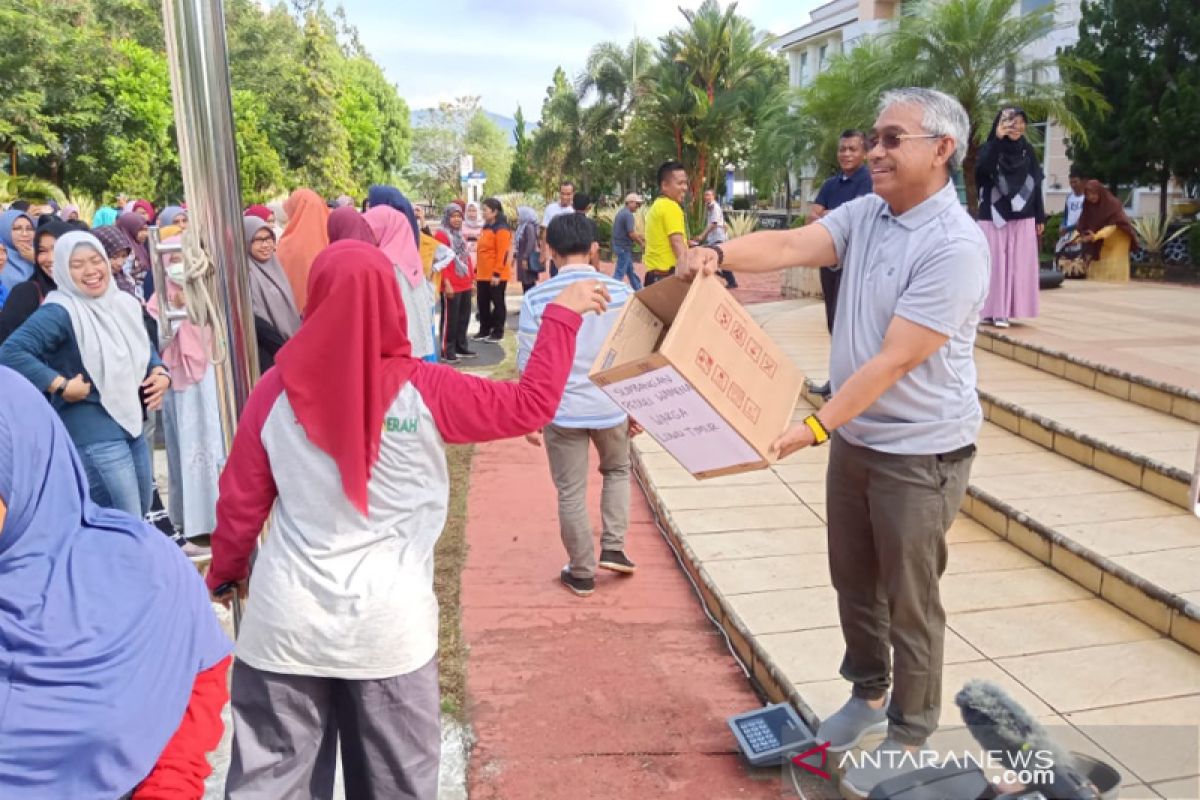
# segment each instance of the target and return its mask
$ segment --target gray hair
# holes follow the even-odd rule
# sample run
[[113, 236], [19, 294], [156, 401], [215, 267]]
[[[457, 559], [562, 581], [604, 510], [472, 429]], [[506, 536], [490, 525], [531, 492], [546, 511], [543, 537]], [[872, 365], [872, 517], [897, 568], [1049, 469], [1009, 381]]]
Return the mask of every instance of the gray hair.
[[915, 87], [887, 91], [882, 95], [879, 105], [879, 113], [894, 105], [916, 105], [922, 109], [922, 126], [926, 132], [951, 137], [955, 142], [955, 149], [947, 165], [952, 171], [960, 168], [967, 149], [970, 132], [970, 122], [966, 111], [955, 98], [938, 90]]

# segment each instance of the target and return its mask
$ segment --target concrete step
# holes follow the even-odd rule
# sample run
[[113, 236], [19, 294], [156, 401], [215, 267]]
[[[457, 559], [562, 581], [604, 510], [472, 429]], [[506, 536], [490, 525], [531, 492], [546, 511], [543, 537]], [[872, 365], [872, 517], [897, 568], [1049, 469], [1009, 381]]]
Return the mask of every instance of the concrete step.
[[994, 424], [986, 423], [979, 439], [979, 450], [963, 512], [1037, 559], [1165, 635], [1200, 653], [1200, 520], [1183, 509], [1037, 445]]
[[[1099, 472], [1094, 458], [1090, 466], [1054, 450], [1071, 450], [1064, 442], [1077, 440], [1071, 435], [1054, 431], [1050, 441], [1029, 436], [1032, 415], [1005, 417], [1006, 422], [1026, 420], [1025, 435], [985, 421], [978, 443], [978, 451], [962, 512], [1021, 550], [1163, 634], [1200, 653], [1200, 520], [1172, 501], [1154, 496], [1145, 488]], [[819, 408], [823, 400], [811, 392], [811, 383], [802, 392], [807, 403]], [[1102, 467], [1105, 455], [1118, 448], [1098, 441]]]
[[976, 349], [993, 353], [1104, 394], [1148, 408], [1194, 423], [1200, 423], [1200, 393], [1165, 381], [1148, 377], [1131, 370], [1102, 363], [1096, 360], [1028, 341], [988, 328], [981, 328], [976, 339]]
[[985, 419], [1076, 462], [1186, 509], [1200, 428], [1195, 423], [1101, 391], [1002, 356], [997, 353], [977, 350], [976, 361], [979, 372], [979, 392]]

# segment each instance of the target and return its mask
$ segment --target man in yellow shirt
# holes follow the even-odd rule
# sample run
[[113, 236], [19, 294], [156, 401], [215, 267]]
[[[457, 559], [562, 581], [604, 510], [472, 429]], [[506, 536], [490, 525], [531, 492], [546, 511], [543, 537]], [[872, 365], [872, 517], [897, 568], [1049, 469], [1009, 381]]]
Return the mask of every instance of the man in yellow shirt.
[[660, 166], [657, 175], [660, 190], [660, 194], [648, 211], [646, 221], [646, 246], [644, 260], [646, 267], [645, 285], [648, 286], [674, 273], [676, 265], [687, 263], [687, 243], [686, 222], [682, 204], [688, 190], [688, 177], [685, 167], [677, 161], [669, 161]]

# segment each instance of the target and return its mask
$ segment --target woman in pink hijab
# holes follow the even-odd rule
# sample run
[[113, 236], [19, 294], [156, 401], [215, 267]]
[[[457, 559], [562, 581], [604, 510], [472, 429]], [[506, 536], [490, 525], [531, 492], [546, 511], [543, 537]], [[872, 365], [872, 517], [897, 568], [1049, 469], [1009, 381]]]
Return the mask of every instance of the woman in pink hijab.
[[419, 248], [416, 243], [410, 223], [405, 215], [391, 206], [379, 205], [369, 209], [363, 216], [374, 235], [378, 246], [392, 263], [396, 273], [407, 315], [408, 333], [413, 356], [425, 360], [437, 360], [437, 351], [434, 344], [433, 312], [436, 296], [431, 284], [425, 277]]
[[[183, 535], [188, 538], [210, 534], [216, 525], [215, 512], [219, 474], [224, 464], [225, 453], [215, 372], [211, 366], [212, 332], [207, 326], [197, 326], [188, 319], [184, 304], [182, 257], [179, 253], [164, 254], [168, 286], [166, 325], [172, 337], [162, 351], [162, 359], [172, 374], [172, 388], [167, 393], [164, 405], [164, 426], [168, 450], [169, 504], [168, 514], [174, 523], [182, 526]], [[147, 304], [147, 311], [164, 325], [160, 299], [156, 293]], [[178, 242], [180, 236], [165, 239], [164, 244]]]

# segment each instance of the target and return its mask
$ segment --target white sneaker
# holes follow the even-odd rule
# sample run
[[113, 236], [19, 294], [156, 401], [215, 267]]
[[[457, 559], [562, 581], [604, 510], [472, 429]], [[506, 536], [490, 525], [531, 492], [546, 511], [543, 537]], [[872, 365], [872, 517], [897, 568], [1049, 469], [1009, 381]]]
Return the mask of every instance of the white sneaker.
[[818, 741], [829, 742], [828, 750], [835, 753], [847, 751], [857, 746], [862, 739], [874, 733], [884, 733], [887, 728], [887, 697], [882, 707], [876, 709], [871, 707], [866, 700], [852, 696], [839, 710], [821, 722], [816, 737]]
[[993, 323], [996, 328], [1005, 329], [1010, 328], [1010, 323], [1008, 319], [1004, 318], [996, 318]]

